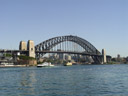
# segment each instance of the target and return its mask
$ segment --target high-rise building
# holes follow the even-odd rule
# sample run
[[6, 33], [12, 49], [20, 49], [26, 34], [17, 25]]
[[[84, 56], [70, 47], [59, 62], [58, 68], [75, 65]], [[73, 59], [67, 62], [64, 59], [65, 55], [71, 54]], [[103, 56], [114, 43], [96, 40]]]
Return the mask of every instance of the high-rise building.
[[117, 56], [117, 61], [120, 62], [121, 61], [121, 57], [119, 53]]
[[121, 57], [120, 54], [119, 55], [118, 53], [117, 58], [121, 59], [119, 58]]
[[65, 60], [71, 60], [71, 56], [69, 55], [65, 55]]

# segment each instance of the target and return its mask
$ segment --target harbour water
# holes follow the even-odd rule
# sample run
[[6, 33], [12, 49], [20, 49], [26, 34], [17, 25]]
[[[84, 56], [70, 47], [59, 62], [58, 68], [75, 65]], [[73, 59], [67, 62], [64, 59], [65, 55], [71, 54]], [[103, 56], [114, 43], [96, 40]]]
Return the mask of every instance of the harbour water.
[[31, 67], [13, 68], [0, 68], [0, 96], [127, 96], [128, 94], [128, 65], [123, 64], [119, 64], [117, 65], [86, 65], [80, 66], [76, 65], [72, 66], [63, 66], [44, 68]]

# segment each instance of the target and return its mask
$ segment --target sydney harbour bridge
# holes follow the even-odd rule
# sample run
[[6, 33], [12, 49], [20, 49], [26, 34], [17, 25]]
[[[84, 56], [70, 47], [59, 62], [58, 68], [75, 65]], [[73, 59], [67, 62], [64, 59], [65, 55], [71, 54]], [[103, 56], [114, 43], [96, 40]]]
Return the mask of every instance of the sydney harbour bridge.
[[28, 56], [33, 57], [38, 59], [43, 57], [46, 53], [50, 53], [63, 54], [70, 54], [86, 56], [90, 56], [93, 60], [95, 64], [100, 64], [105, 63], [110, 61], [111, 57], [112, 56], [106, 55], [106, 53], [103, 49], [102, 53], [97, 50], [93, 45], [86, 40], [77, 36], [67, 35], [69, 36], [60, 36], [52, 38], [49, 39], [40, 43], [35, 46], [33, 41], [31, 40], [28, 41], [28, 44], [26, 44], [26, 42], [21, 41], [20, 44], [19, 50], [0, 50], [1, 53], [5, 53], [3, 52], [16, 54], [20, 53], [21, 54], [26, 54]]

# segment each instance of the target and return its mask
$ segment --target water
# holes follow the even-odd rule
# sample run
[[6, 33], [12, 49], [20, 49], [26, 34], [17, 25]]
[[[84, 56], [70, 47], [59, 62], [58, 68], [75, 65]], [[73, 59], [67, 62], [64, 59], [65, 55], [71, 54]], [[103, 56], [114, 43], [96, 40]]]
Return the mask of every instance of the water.
[[127, 96], [128, 94], [128, 65], [122, 64], [118, 65], [98, 65], [72, 66], [68, 67], [62, 66], [58, 67], [46, 68], [27, 67], [21, 68], [0, 68], [0, 96]]

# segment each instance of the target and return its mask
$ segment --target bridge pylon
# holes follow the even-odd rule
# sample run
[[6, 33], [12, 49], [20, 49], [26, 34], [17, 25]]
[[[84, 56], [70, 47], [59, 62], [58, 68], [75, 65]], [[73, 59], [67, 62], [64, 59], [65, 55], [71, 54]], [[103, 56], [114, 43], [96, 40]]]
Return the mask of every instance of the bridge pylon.
[[103, 59], [103, 64], [107, 63], [106, 54], [106, 53], [105, 49], [102, 49], [102, 53]]
[[[24, 54], [30, 57], [34, 57], [35, 59], [35, 50], [34, 41], [30, 40], [28, 40], [27, 44], [25, 41], [21, 41], [19, 46], [19, 50], [21, 50], [21, 54]], [[24, 53], [25, 50], [27, 52]], [[22, 51], [23, 51], [24, 52], [22, 52]]]
[[28, 56], [30, 57], [34, 57], [35, 59], [35, 50], [34, 41], [30, 40], [28, 40], [27, 51], [28, 49]]
[[27, 43], [24, 41], [20, 41], [19, 50], [23, 50], [21, 51], [26, 50], [27, 50]]

